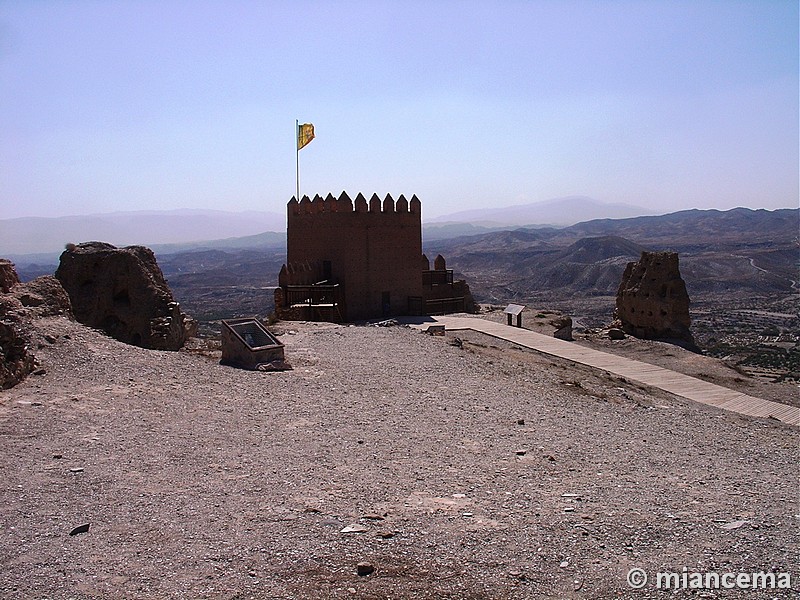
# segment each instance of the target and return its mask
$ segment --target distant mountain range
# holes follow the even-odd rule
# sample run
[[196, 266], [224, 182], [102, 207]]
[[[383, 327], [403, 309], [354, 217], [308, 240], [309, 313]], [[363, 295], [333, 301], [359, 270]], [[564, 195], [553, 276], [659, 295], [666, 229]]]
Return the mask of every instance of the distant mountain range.
[[475, 209], [453, 213], [428, 220], [428, 224], [443, 223], [470, 223], [474, 225], [495, 228], [499, 226], [525, 226], [536, 225], [567, 226], [582, 221], [604, 218], [616, 219], [657, 214], [653, 210], [638, 206], [620, 203], [604, 203], [585, 196], [570, 196], [543, 201], [512, 206]]
[[738, 294], [790, 294], [798, 279], [798, 229], [800, 214], [799, 209], [784, 209], [772, 211], [738, 208], [727, 211], [709, 210], [687, 210], [660, 216], [646, 216], [624, 219], [602, 219], [579, 223], [569, 227], [507, 230], [443, 240], [429, 240], [422, 247], [429, 257], [440, 253], [447, 258], [448, 267], [454, 268], [467, 279], [479, 300], [500, 302], [534, 297], [542, 293], [570, 297], [614, 294], [627, 262], [638, 258], [642, 250], [672, 250], [680, 253], [681, 270], [691, 295], [711, 293]]
[[[172, 252], [192, 249], [273, 246], [279, 238], [285, 238], [286, 218], [284, 214], [262, 211], [234, 212], [218, 210], [172, 210], [168, 211], [137, 211], [62, 217], [34, 217], [0, 220], [0, 256], [29, 261], [36, 258], [27, 255], [39, 254], [38, 261], [50, 260], [61, 252], [65, 244], [89, 241], [102, 241], [121, 246], [137, 244]], [[584, 197], [568, 197], [524, 205], [461, 212], [434, 219], [424, 224], [424, 238], [434, 240], [489, 232], [514, 226], [571, 225], [578, 221], [596, 218], [620, 218], [653, 213], [643, 208], [620, 204], [606, 204]]]
[[119, 246], [140, 244], [152, 247], [163, 244], [190, 244], [201, 248], [207, 240], [215, 240], [214, 246], [218, 245], [222, 239], [255, 235], [273, 231], [285, 231], [287, 218], [283, 214], [256, 211], [236, 212], [209, 210], [171, 210], [167, 211], [140, 211], [61, 217], [32, 217], [0, 220], [0, 256], [9, 257], [30, 254], [60, 254], [66, 243], [78, 243], [88, 241], [103, 241]]

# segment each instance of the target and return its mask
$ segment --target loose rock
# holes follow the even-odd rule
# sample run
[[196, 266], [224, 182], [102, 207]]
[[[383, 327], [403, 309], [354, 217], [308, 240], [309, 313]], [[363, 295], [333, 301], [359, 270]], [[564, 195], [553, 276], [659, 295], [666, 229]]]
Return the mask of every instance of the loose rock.
[[69, 535], [72, 536], [88, 532], [90, 527], [90, 523], [86, 523], [76, 527], [70, 531]]
[[356, 523], [347, 526], [340, 530], [341, 533], [363, 533], [368, 531], [368, 528]]

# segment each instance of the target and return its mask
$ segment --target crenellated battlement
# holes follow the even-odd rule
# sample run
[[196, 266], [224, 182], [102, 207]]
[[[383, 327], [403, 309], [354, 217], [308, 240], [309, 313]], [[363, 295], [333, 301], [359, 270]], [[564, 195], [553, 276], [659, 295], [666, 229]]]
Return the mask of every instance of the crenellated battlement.
[[299, 215], [312, 215], [332, 213], [350, 213], [369, 214], [374, 216], [392, 214], [410, 214], [421, 215], [421, 202], [414, 194], [409, 202], [402, 193], [396, 201], [388, 193], [382, 200], [377, 194], [373, 194], [369, 200], [360, 192], [353, 201], [344, 190], [337, 199], [330, 193], [326, 196], [315, 195], [313, 199], [305, 195], [298, 201], [295, 196], [288, 202], [287, 211], [289, 218]]

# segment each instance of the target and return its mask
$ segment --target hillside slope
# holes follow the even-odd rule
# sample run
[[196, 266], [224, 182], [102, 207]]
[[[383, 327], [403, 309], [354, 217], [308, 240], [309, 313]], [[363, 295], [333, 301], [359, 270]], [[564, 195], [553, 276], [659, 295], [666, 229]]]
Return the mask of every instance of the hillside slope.
[[582, 223], [563, 229], [542, 229], [507, 231], [436, 241], [426, 244], [426, 252], [440, 252], [448, 258], [448, 265], [465, 275], [477, 299], [498, 302], [545, 292], [562, 298], [615, 293], [626, 263], [637, 258], [642, 250], [672, 250], [680, 253], [681, 271], [692, 295], [724, 293], [737, 295], [758, 294], [790, 294], [797, 271], [799, 211], [786, 209], [775, 211], [735, 209], [730, 211], [684, 211], [668, 215], [615, 220], [599, 220]]

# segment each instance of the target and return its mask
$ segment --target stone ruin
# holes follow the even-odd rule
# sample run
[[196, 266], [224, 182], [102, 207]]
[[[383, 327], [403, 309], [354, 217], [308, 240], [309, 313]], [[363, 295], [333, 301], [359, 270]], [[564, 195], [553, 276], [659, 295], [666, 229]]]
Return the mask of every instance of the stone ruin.
[[13, 263], [6, 259], [0, 259], [0, 292], [4, 293], [9, 293], [11, 289], [20, 283], [19, 277], [14, 268]]
[[26, 283], [21, 283], [12, 263], [5, 259], [0, 259], [0, 388], [4, 389], [12, 387], [20, 382], [36, 369], [36, 359], [32, 348], [36, 345], [34, 332], [31, 324], [33, 320], [45, 317], [61, 315], [72, 318], [71, 306], [69, 298], [60, 283], [52, 276], [43, 276]]
[[694, 348], [695, 342], [690, 331], [689, 298], [684, 281], [679, 272], [677, 252], [648, 252], [644, 251], [638, 262], [627, 263], [617, 294], [615, 316], [624, 332], [639, 338], [650, 339], [666, 339], [679, 340]]
[[138, 246], [119, 248], [103, 242], [89, 242], [76, 245], [70, 244], [60, 257], [60, 263], [55, 275], [69, 295], [76, 320], [85, 325], [102, 330], [119, 341], [149, 349], [166, 350], [179, 350], [188, 338], [196, 334], [198, 323], [180, 311], [179, 304], [175, 301], [153, 253], [149, 248]]

